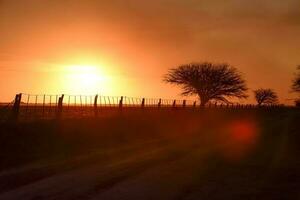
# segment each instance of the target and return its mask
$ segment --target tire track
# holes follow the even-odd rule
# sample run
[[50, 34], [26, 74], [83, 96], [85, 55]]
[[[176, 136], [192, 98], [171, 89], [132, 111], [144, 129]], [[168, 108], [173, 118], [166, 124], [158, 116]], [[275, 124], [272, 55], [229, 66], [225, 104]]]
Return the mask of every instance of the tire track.
[[[104, 190], [99, 190], [97, 194], [89, 196], [91, 200], [101, 199], [102, 200], [111, 200], [118, 199], [127, 200], [141, 199], [145, 200], [149, 199], [179, 199], [184, 198], [185, 195], [189, 193], [189, 189], [195, 182], [199, 176], [208, 170], [206, 163], [209, 156], [214, 153], [214, 149], [210, 148], [202, 148], [202, 146], [195, 146], [187, 150], [189, 154], [169, 162], [165, 162], [155, 166], [142, 173], [119, 182], [108, 189]], [[82, 199], [87, 199], [86, 196]]]
[[111, 160], [116, 159], [120, 159], [125, 156], [131, 155], [133, 152], [138, 151], [145, 150], [145, 149], [163, 145], [165, 142], [161, 140], [153, 140], [133, 145], [125, 146], [118, 149], [111, 149], [103, 151], [97, 150], [93, 152], [89, 152], [88, 155], [81, 155], [64, 160], [60, 160], [46, 161], [43, 163], [35, 163], [24, 167], [1, 172], [0, 175], [0, 193], [6, 192], [8, 191], [22, 186], [34, 182], [39, 181], [45, 178], [59, 174], [64, 173], [71, 170], [82, 168], [89, 165], [102, 162], [103, 164], [107, 163]]
[[161, 147], [157, 147], [153, 149], [142, 152], [136, 153], [136, 155], [130, 155], [120, 160], [114, 161], [107, 165], [97, 164], [80, 169], [72, 170], [68, 172], [47, 178], [2, 194], [0, 195], [0, 199], [31, 199], [35, 198], [46, 199], [73, 199], [77, 197], [81, 197], [85, 194], [91, 194], [95, 191], [106, 189], [110, 186], [111, 187], [119, 182], [142, 172], [147, 169], [164, 162], [167, 162], [178, 159], [178, 157], [188, 154], [187, 150], [182, 152], [183, 147], [178, 148], [178, 144], [171, 144]]

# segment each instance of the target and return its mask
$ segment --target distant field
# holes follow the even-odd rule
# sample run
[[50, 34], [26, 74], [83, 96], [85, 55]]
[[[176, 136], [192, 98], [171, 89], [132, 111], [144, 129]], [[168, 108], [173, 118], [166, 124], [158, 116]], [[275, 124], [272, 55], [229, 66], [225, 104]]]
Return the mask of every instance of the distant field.
[[0, 199], [129, 199], [184, 199], [188, 200], [196, 199], [300, 199], [300, 161], [299, 157], [300, 149], [300, 110], [283, 108], [277, 109], [211, 109], [203, 110], [183, 109], [168, 109], [162, 110], [154, 109], [136, 110], [132, 109], [128, 112], [120, 112], [116, 108], [113, 115], [108, 107], [103, 115], [99, 118], [88, 117], [81, 119], [72, 119], [50, 120], [44, 119], [15, 122], [2, 122], [0, 128]]

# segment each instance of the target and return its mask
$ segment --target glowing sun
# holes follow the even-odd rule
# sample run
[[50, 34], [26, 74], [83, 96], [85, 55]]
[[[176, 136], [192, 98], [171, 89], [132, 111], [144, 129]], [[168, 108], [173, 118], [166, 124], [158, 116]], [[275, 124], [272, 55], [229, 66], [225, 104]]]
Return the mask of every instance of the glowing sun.
[[68, 90], [73, 93], [82, 94], [96, 94], [100, 92], [100, 89], [106, 86], [108, 77], [99, 69], [101, 68], [97, 66], [87, 65], [72, 65], [66, 67], [66, 82], [68, 86]]

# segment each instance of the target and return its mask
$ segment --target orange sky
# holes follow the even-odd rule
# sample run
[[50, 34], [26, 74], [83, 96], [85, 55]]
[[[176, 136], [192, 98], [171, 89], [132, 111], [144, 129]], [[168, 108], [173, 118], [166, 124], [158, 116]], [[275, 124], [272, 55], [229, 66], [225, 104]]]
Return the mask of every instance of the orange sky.
[[[275, 89], [279, 94], [281, 102], [290, 103], [286, 100], [295, 96], [289, 92], [292, 78], [300, 59], [300, 0], [230, 0], [226, 1], [210, 0], [155, 0], [151, 1], [133, 0], [64, 0], [0, 0], [0, 101], [9, 101], [17, 92], [34, 93], [47, 93], [51, 94], [62, 93], [70, 94], [79, 93], [99, 93], [104, 95], [150, 97], [178, 98], [179, 90], [162, 82], [162, 77], [168, 68], [181, 64], [196, 61], [227, 62], [237, 67], [244, 75], [250, 89], [249, 93], [259, 87], [270, 87]], [[84, 80], [87, 76], [89, 80]]]

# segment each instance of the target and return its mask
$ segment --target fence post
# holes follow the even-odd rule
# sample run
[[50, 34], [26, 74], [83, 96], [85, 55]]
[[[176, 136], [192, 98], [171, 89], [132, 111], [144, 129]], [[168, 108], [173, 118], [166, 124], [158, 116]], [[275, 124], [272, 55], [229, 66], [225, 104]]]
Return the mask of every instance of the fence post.
[[12, 109], [13, 113], [13, 119], [17, 120], [19, 115], [20, 106], [22, 97], [22, 93], [18, 94], [15, 96], [14, 106], [13, 104], [13, 111]]
[[119, 103], [119, 108], [121, 109], [123, 106], [123, 96], [121, 96]]
[[183, 105], [182, 105], [184, 109], [186, 106], [186, 100], [183, 100]]
[[94, 99], [94, 113], [97, 118], [98, 113], [98, 109], [97, 105], [99, 105], [97, 103], [98, 99], [98, 95], [96, 95]]
[[143, 98], [142, 101], [141, 107], [144, 108], [145, 106], [145, 98]]
[[36, 95], [35, 98], [35, 109], [34, 109], [37, 115], [38, 105], [38, 95]]
[[196, 103], [198, 102], [194, 101], [193, 106], [193, 108], [196, 108]]
[[174, 100], [173, 103], [172, 107], [175, 108], [176, 106], [176, 100]]
[[60, 118], [63, 110], [63, 105], [64, 93], [60, 98], [59, 96], [58, 102], [57, 113], [57, 117]]
[[161, 107], [162, 99], [159, 99], [158, 105], [159, 109]]
[[43, 97], [43, 106], [42, 110], [43, 116], [44, 118], [45, 112], [45, 100], [46, 96], [44, 94]]
[[79, 98], [80, 96], [80, 101], [81, 111], [83, 107], [82, 100], [82, 96], [80, 94]]

